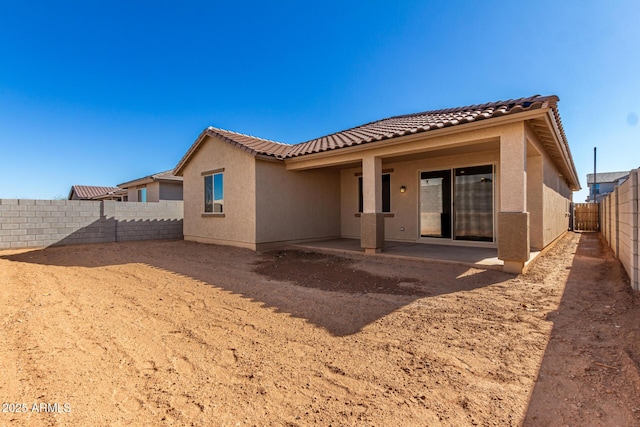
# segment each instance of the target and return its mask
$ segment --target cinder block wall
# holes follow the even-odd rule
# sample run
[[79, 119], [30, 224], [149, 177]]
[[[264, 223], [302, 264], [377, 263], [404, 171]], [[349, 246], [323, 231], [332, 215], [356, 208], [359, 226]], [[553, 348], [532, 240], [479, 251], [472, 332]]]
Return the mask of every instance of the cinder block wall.
[[601, 202], [601, 212], [605, 213], [601, 216], [603, 236], [623, 265], [629, 276], [632, 288], [640, 291], [640, 210], [639, 206], [640, 200], [640, 169], [631, 170], [628, 180], [618, 187]]
[[153, 203], [125, 203], [110, 201], [105, 203], [105, 209], [110, 210], [113, 206], [116, 223], [116, 241], [164, 239], [183, 239], [183, 201], [161, 201]]
[[183, 201], [171, 201], [155, 203], [133, 203], [109, 201], [51, 200], [0, 199], [0, 249], [40, 247], [60, 245], [91, 243], [102, 243], [129, 240], [172, 239], [182, 238], [183, 208]]

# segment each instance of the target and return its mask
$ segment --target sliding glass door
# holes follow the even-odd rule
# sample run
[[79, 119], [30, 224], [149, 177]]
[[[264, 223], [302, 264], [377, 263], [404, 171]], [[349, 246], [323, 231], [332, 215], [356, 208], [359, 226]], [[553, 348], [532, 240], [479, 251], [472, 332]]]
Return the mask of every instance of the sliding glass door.
[[493, 165], [471, 167], [425, 172], [420, 172], [420, 190], [419, 213], [420, 237], [492, 242], [494, 238], [494, 182]]
[[420, 237], [451, 238], [451, 170], [442, 170], [444, 171], [422, 172], [420, 175]]
[[454, 238], [458, 240], [485, 241], [493, 242], [493, 169], [491, 165], [454, 169], [454, 229], [455, 233]]

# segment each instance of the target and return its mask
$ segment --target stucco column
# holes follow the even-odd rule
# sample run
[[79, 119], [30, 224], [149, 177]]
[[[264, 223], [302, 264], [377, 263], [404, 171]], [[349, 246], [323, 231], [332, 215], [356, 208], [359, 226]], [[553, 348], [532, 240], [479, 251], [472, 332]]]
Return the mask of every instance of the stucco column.
[[378, 157], [369, 156], [362, 159], [362, 173], [363, 211], [361, 215], [361, 246], [367, 254], [379, 252], [383, 249], [384, 239], [384, 216], [382, 212], [382, 160]]
[[528, 260], [530, 255], [530, 235], [529, 214], [527, 210], [527, 157], [525, 129], [523, 123], [518, 123], [508, 127], [501, 133], [500, 142], [500, 211], [498, 215], [498, 258], [504, 261], [504, 270], [508, 272], [519, 273], [523, 272], [525, 264]]

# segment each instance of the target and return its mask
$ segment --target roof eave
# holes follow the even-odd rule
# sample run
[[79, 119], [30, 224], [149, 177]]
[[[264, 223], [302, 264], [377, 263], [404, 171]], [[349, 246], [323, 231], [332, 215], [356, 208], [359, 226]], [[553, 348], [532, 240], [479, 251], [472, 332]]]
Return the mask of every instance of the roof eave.
[[179, 183], [183, 182], [183, 181], [182, 177], [169, 178], [165, 177], [163, 178], [153, 178], [153, 181], [163, 183]]
[[200, 148], [206, 137], [215, 137], [240, 149], [255, 157], [258, 157], [264, 160], [268, 159], [271, 160], [281, 160], [283, 156], [267, 153], [263, 153], [241, 144], [233, 140], [209, 127], [204, 129], [174, 169], [173, 174], [177, 176], [183, 176], [184, 170], [191, 159]]
[[152, 183], [154, 180], [152, 176], [148, 176], [146, 177], [140, 178], [127, 182], [119, 184], [117, 186], [124, 189], [147, 184]]
[[210, 128], [205, 128], [196, 139], [189, 149], [187, 151], [183, 157], [178, 163], [174, 169], [173, 174], [177, 176], [183, 176], [183, 172], [184, 168], [191, 158], [198, 150], [205, 137], [207, 136], [207, 132]]
[[547, 109], [545, 119], [549, 127], [553, 132], [555, 143], [560, 151], [567, 170], [571, 173], [571, 177], [566, 177], [571, 179], [570, 186], [573, 191], [579, 191], [581, 188], [576, 170], [566, 138], [563, 131], [561, 131], [558, 121], [558, 113], [556, 107], [552, 106]]

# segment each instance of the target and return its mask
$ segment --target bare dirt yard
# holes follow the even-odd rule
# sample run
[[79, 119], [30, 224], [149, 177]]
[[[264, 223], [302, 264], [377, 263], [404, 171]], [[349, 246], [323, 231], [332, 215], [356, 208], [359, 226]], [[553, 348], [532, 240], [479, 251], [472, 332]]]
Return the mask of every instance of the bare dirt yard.
[[0, 401], [0, 426], [194, 425], [207, 426], [401, 425], [406, 426], [469, 425], [640, 426], [640, 297], [629, 288], [624, 270], [593, 234], [568, 234], [521, 276], [449, 264], [359, 256], [338, 256], [291, 251], [256, 254], [246, 250], [177, 241], [131, 242], [0, 252]]

